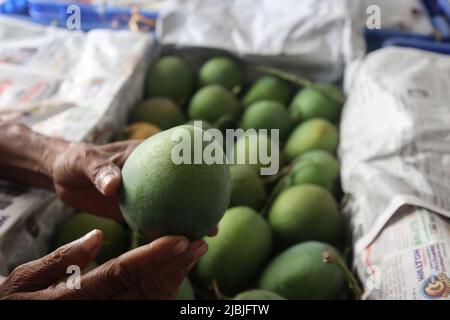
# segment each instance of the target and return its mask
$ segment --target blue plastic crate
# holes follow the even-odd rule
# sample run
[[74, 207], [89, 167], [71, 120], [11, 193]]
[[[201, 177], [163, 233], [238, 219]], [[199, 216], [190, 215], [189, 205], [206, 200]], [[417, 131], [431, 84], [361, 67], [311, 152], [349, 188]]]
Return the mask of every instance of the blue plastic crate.
[[[34, 21], [39, 23], [56, 25], [65, 28], [67, 19], [72, 13], [67, 11], [68, 7], [75, 4], [80, 8], [80, 15], [81, 29], [85, 31], [98, 28], [105, 28], [124, 29], [128, 28], [128, 22], [133, 13], [131, 7], [107, 7], [92, 5], [70, 1], [29, 0], [28, 0], [29, 14]], [[158, 11], [140, 11], [139, 14], [148, 19], [155, 21], [158, 15]]]
[[441, 36], [445, 38], [450, 37], [450, 20], [448, 20], [449, 17], [445, 12], [442, 6], [444, 3], [444, 1], [434, 0], [420, 0], [425, 8], [431, 23], [436, 30], [438, 31]]
[[450, 55], [450, 43], [437, 42], [433, 42], [419, 39], [398, 37], [394, 37], [387, 40], [383, 43], [383, 47], [393, 46], [404, 47], [414, 48], [438, 53]]
[[5, 0], [4, 2], [0, 1], [0, 14], [13, 14], [17, 15], [22, 14], [27, 14], [28, 12], [28, 7], [27, 0]]
[[398, 38], [407, 39], [413, 39], [431, 42], [435, 41], [435, 37], [432, 35], [421, 35], [413, 33], [409, 33], [400, 31], [383, 29], [379, 30], [373, 30], [365, 29], [364, 34], [366, 41], [367, 47], [367, 51], [370, 52], [378, 49], [383, 47], [385, 42], [393, 38], [400, 39]]
[[417, 47], [423, 48], [427, 47], [425, 44], [430, 43], [428, 47], [431, 51], [441, 52], [440, 49], [445, 51], [446, 43], [450, 43], [450, 0], [420, 0], [430, 21], [433, 27], [437, 32], [434, 34], [420, 34], [400, 31], [383, 29], [379, 30], [372, 30], [366, 29], [364, 32], [368, 52], [387, 46], [395, 45]]
[[449, 22], [450, 20], [450, 0], [437, 0], [437, 2], [439, 6], [442, 11], [442, 12], [446, 17]]

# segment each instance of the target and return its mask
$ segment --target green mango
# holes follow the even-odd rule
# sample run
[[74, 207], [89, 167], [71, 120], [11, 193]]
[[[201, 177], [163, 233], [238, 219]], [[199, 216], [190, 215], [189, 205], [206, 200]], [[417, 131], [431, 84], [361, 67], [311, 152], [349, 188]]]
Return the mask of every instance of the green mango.
[[215, 85], [219, 85], [230, 91], [237, 90], [242, 86], [244, 77], [240, 68], [238, 64], [232, 60], [228, 58], [224, 57], [216, 57], [207, 61], [202, 67], [199, 72], [199, 80], [201, 86]]
[[269, 100], [263, 100], [254, 103], [247, 107], [243, 115], [241, 122], [241, 127], [245, 130], [252, 128], [257, 130], [260, 129], [278, 129], [280, 134], [280, 138], [283, 139], [287, 137], [291, 128], [291, 119], [288, 110], [283, 105], [278, 102]]
[[174, 56], [165, 56], [156, 61], [151, 68], [147, 75], [146, 82], [146, 93], [147, 97], [163, 97], [168, 98], [180, 106], [185, 103], [193, 92], [195, 85], [195, 76], [193, 70], [183, 61], [179, 58]]
[[192, 98], [188, 108], [188, 112], [190, 119], [196, 119], [205, 120], [210, 123], [215, 124], [219, 120], [225, 117], [234, 118], [239, 114], [240, 110], [239, 104], [235, 97], [228, 91], [219, 85], [209, 85], [199, 90]]
[[302, 89], [301, 89], [294, 98], [291, 103], [289, 110], [294, 121], [297, 125], [303, 121], [314, 118], [323, 118], [332, 122], [335, 122], [339, 117], [342, 105], [341, 101], [345, 100], [338, 88], [330, 84], [317, 84], [314, 86]]
[[[195, 146], [194, 135], [201, 138], [204, 131], [197, 127], [184, 125], [156, 134], [143, 142], [130, 154], [122, 169], [122, 184], [119, 194], [119, 204], [124, 217], [129, 226], [134, 230], [145, 240], [149, 241], [164, 235], [183, 235], [191, 239], [199, 239], [206, 235], [219, 221], [228, 207], [231, 190], [231, 184], [229, 171], [222, 148], [216, 141], [200, 143], [202, 153], [206, 146], [213, 146], [222, 153], [222, 163], [206, 164], [203, 160], [201, 164], [180, 163], [176, 162], [185, 158], [180, 155], [188, 152], [188, 159], [193, 163]], [[173, 158], [173, 154], [179, 155], [180, 159]]]
[[[280, 168], [282, 163], [279, 148], [279, 141], [268, 135], [261, 132], [252, 131], [254, 132], [249, 132], [238, 138], [234, 146], [232, 156], [228, 155], [234, 160], [233, 164], [243, 164], [251, 166], [255, 171], [261, 174], [261, 168], [268, 168], [272, 165], [271, 160], [277, 162], [273, 166]], [[274, 148], [272, 150], [272, 143]]]
[[57, 231], [55, 246], [55, 248], [64, 245], [80, 238], [95, 229], [100, 229], [103, 233], [103, 243], [100, 251], [95, 260], [96, 264], [101, 264], [124, 253], [128, 249], [131, 239], [131, 233], [126, 227], [114, 220], [83, 212], [74, 215], [67, 219]]
[[246, 94], [243, 99], [243, 105], [246, 107], [258, 101], [265, 100], [271, 100], [276, 101], [284, 105], [288, 105], [292, 95], [292, 90], [290, 84], [287, 82], [278, 78], [271, 76], [264, 76], [257, 81], [249, 90]]
[[337, 299], [341, 293], [345, 286], [346, 279], [340, 268], [335, 263], [327, 263], [323, 260], [325, 251], [338, 259], [342, 259], [336, 249], [327, 244], [319, 242], [312, 241], [298, 244], [291, 247], [274, 258], [267, 266], [260, 277], [259, 284], [261, 288], [272, 291], [290, 300], [311, 299]]
[[194, 291], [190, 282], [188, 278], [185, 278], [182, 282], [178, 290], [178, 292], [175, 299], [178, 300], [195, 300], [195, 296]]
[[256, 212], [250, 208], [246, 207], [236, 207], [228, 210], [223, 217], [218, 226], [219, 232], [215, 237], [210, 237], [204, 238], [210, 248], [206, 254], [201, 257], [195, 267], [194, 272], [194, 277], [198, 282], [204, 286], [210, 286], [213, 280], [217, 281], [218, 288], [223, 292], [227, 294], [234, 294], [246, 288], [251, 282], [257, 278], [259, 272], [267, 261], [270, 256], [272, 248], [272, 241], [270, 228], [265, 220]]
[[247, 206], [257, 210], [260, 208], [266, 196], [266, 194], [263, 183], [259, 176], [251, 166], [245, 165], [232, 165], [230, 168], [231, 183], [232, 187], [231, 192], [230, 207], [241, 206]]
[[235, 296], [233, 300], [286, 300], [286, 299], [275, 293], [267, 290], [259, 289], [252, 289], [254, 290], [249, 290], [241, 293]]
[[302, 184], [312, 184], [321, 186], [327, 189], [331, 192], [334, 192], [336, 187], [336, 183], [340, 173], [340, 165], [336, 158], [329, 152], [322, 150], [312, 150], [304, 153], [298, 157], [293, 162], [293, 167], [287, 178], [288, 182], [286, 186], [290, 186]]
[[155, 125], [161, 129], [164, 130], [180, 125], [186, 120], [180, 108], [174, 103], [170, 100], [166, 98], [151, 98], [138, 103], [131, 115], [132, 122], [144, 122], [149, 123]]
[[332, 124], [326, 120], [317, 118], [318, 119], [310, 119], [299, 125], [295, 128], [288, 139], [284, 148], [284, 155], [288, 161], [292, 161], [298, 156], [307, 151], [318, 149], [328, 151], [334, 153], [338, 145], [339, 137], [337, 128]]
[[291, 187], [287, 189], [277, 196], [269, 212], [268, 221], [273, 233], [275, 242], [278, 247], [284, 248], [297, 243], [305, 241], [314, 240], [326, 242], [334, 244], [338, 241], [342, 230], [342, 217], [338, 210], [337, 204], [330, 192], [323, 188], [315, 185], [302, 184]]

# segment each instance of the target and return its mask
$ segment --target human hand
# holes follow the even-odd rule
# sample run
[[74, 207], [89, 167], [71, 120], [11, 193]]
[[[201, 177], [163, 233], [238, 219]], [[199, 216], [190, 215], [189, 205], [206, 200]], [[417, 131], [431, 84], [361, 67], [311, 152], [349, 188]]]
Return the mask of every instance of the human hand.
[[62, 152], [54, 155], [50, 161], [52, 165], [50, 169], [55, 191], [60, 198], [67, 204], [81, 210], [119, 220], [123, 220], [118, 204], [117, 195], [121, 180], [121, 167], [129, 155], [141, 141], [136, 140], [124, 141], [99, 146], [85, 143], [68, 143], [65, 148], [59, 148]]
[[15, 269], [0, 286], [0, 299], [172, 299], [176, 296], [179, 286], [199, 257], [207, 251], [207, 244], [201, 240], [190, 242], [185, 238], [180, 236], [166, 236], [128, 252], [112, 260], [81, 276], [79, 289], [71, 288], [62, 279], [68, 276], [67, 268], [72, 265], [77, 265], [81, 270], [94, 260], [100, 249], [103, 237], [101, 231], [94, 230], [83, 237], [58, 249], [45, 257], [22, 265]]
[[121, 177], [120, 168], [133, 149], [142, 141], [138, 140], [131, 140], [102, 145], [96, 145], [85, 143], [74, 143], [58, 138], [43, 135], [21, 124], [12, 122], [1, 122], [1, 114], [0, 117], [0, 178], [24, 185], [55, 190], [61, 199], [69, 205], [82, 210], [116, 219], [123, 220], [117, 201], [117, 192], [120, 185]]

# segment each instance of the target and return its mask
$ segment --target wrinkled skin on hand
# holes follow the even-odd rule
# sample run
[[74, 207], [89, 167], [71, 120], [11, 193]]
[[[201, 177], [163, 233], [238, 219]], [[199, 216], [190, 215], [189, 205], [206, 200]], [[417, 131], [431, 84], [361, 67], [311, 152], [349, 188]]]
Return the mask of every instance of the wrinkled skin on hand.
[[[62, 139], [46, 136], [38, 133], [21, 124], [0, 122], [0, 179], [12, 181], [22, 185], [48, 189], [56, 192], [59, 197], [67, 204], [77, 209], [122, 221], [123, 217], [119, 208], [117, 196], [121, 181], [121, 168], [128, 157], [142, 140], [131, 140], [102, 145], [97, 145], [86, 143], [74, 143]], [[216, 230], [212, 230], [211, 235], [215, 234]]]
[[49, 189], [55, 191], [65, 203], [78, 209], [120, 220], [122, 219], [117, 200], [117, 193], [121, 179], [121, 167], [129, 155], [141, 141], [137, 140], [124, 141], [102, 145], [97, 145], [86, 143], [74, 143], [62, 139], [46, 136], [38, 133], [23, 125], [16, 123], [0, 123], [0, 178], [12, 181], [23, 185]]
[[207, 244], [201, 240], [190, 242], [185, 238], [180, 236], [166, 236], [128, 252], [108, 262], [81, 276], [79, 289], [67, 284], [67, 280], [61, 281], [69, 276], [66, 269], [72, 265], [78, 265], [82, 269], [92, 262], [100, 250], [103, 238], [100, 230], [94, 230], [83, 237], [56, 250], [43, 258], [27, 263], [16, 268], [0, 286], [0, 299], [166, 299], [174, 299], [181, 283], [199, 257], [207, 251]]
[[123, 219], [118, 205], [117, 194], [121, 180], [121, 167], [129, 155], [140, 142], [136, 141], [126, 141], [98, 146], [83, 143], [79, 144], [72, 143], [62, 153], [55, 156], [52, 169], [52, 175], [55, 192], [65, 203], [78, 209], [97, 214], [110, 217], [119, 220]]
[[[201, 240], [190, 242], [182, 236], [166, 236], [128, 252], [96, 268], [81, 277], [81, 289], [71, 289], [63, 279], [69, 276], [67, 266], [77, 265], [81, 270], [94, 260], [100, 249], [103, 239], [102, 231], [94, 230], [82, 238], [58, 249], [43, 258], [18, 266], [0, 285], [0, 299], [169, 299], [174, 298], [181, 282], [200, 256], [206, 252], [208, 246]], [[26, 185], [54, 190], [65, 203], [78, 209], [116, 219], [123, 220], [117, 201], [117, 194], [121, 179], [120, 169], [129, 155], [141, 141], [126, 141], [98, 146], [86, 143], [72, 143], [61, 139], [49, 137], [36, 133], [21, 124], [0, 123], [0, 178]], [[216, 235], [217, 227], [212, 229], [209, 235]]]

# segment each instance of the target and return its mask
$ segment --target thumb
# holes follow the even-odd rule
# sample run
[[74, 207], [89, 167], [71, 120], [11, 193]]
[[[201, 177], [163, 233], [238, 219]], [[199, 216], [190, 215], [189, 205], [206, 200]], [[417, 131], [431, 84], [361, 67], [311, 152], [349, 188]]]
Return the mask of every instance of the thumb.
[[59, 281], [67, 276], [67, 267], [75, 265], [81, 269], [85, 268], [88, 264], [94, 260], [100, 250], [103, 239], [103, 235], [101, 231], [96, 229], [90, 232], [81, 238], [63, 246], [57, 249], [48, 255], [20, 266], [14, 270], [5, 282], [9, 282], [22, 291], [35, 291], [43, 289]]
[[85, 173], [94, 184], [97, 190], [106, 196], [110, 197], [115, 195], [120, 185], [121, 177], [121, 171], [119, 167], [111, 161], [105, 160], [92, 160], [85, 168]]

